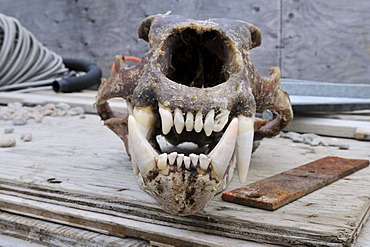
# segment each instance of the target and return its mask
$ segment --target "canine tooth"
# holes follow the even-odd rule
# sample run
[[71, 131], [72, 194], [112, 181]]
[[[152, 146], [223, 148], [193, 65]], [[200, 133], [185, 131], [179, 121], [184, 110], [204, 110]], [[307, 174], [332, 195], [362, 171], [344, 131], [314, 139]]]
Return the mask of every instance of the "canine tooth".
[[209, 153], [208, 157], [211, 158], [211, 162], [212, 168], [215, 174], [219, 180], [223, 178], [232, 156], [234, 152], [236, 141], [238, 134], [238, 119], [234, 118], [230, 123], [228, 127], [223, 135], [221, 139], [214, 149]]
[[183, 159], [185, 166], [186, 169], [190, 169], [191, 160], [188, 156], [184, 156], [184, 159]]
[[177, 152], [173, 152], [169, 154], [168, 159], [170, 165], [173, 165], [177, 157]]
[[214, 128], [214, 111], [213, 109], [209, 111], [206, 116], [204, 124], [204, 128], [203, 126], [206, 136], [210, 136]]
[[176, 131], [178, 134], [182, 134], [180, 133], [182, 132], [185, 125], [184, 118], [182, 111], [178, 108], [176, 108], [174, 114], [174, 123]]
[[253, 144], [254, 130], [254, 122], [253, 118], [249, 118], [241, 115], [237, 117], [239, 121], [238, 131], [238, 135], [236, 143], [236, 159], [238, 175], [240, 183], [245, 183], [247, 176], [249, 168], [250, 163]]
[[211, 159], [204, 154], [200, 154], [199, 157], [199, 164], [201, 169], [206, 170], [208, 169], [209, 164], [211, 160]]
[[159, 105], [159, 112], [161, 117], [162, 129], [163, 134], [168, 134], [174, 124], [173, 121], [173, 119], [171, 111], [169, 108], [161, 105]]
[[186, 125], [186, 130], [189, 131], [189, 132], [193, 130], [194, 126], [194, 116], [192, 112], [187, 112], [186, 116], [185, 127]]
[[166, 168], [167, 166], [167, 153], [163, 153], [159, 155], [158, 158], [157, 165], [160, 170], [162, 170]]
[[128, 119], [128, 133], [129, 131], [128, 137], [130, 154], [133, 162], [137, 165], [139, 169], [142, 176], [146, 176], [150, 170], [154, 169], [156, 165], [156, 159], [158, 156], [158, 154], [144, 137], [141, 132], [134, 117], [131, 114]]
[[155, 115], [153, 109], [150, 105], [145, 107], [134, 107], [132, 114], [134, 117], [144, 137], [148, 138], [152, 131], [154, 126], [157, 119], [156, 113]]
[[202, 117], [203, 117], [202, 111], [199, 111], [196, 113], [194, 125], [194, 129], [198, 134], [203, 128], [203, 121]]
[[176, 160], [178, 169], [179, 168], [181, 168], [184, 157], [184, 154], [178, 154]]
[[212, 129], [216, 132], [220, 132], [225, 126], [228, 121], [228, 119], [230, 112], [229, 110], [221, 109], [219, 114], [216, 115], [214, 122], [214, 129]]
[[192, 152], [189, 156], [194, 167], [196, 167], [198, 162], [199, 156], [193, 153]]

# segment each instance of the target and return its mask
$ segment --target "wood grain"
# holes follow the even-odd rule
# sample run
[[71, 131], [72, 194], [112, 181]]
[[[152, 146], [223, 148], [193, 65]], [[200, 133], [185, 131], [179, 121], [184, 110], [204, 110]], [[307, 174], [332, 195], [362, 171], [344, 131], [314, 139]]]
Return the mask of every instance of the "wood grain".
[[[0, 176], [1, 180], [0, 199], [0, 209], [15, 213], [21, 214], [117, 236], [129, 235], [169, 244], [174, 244], [174, 240], [191, 245], [221, 246], [227, 243], [237, 246], [244, 246], [247, 240], [269, 243], [288, 244], [306, 244], [340, 246], [349, 246], [354, 242], [368, 216], [370, 204], [369, 193], [370, 169], [364, 169], [300, 199], [273, 212], [264, 211], [223, 202], [218, 194], [200, 214], [188, 217], [174, 217], [163, 212], [153, 199], [139, 188], [120, 140], [106, 128], [102, 126], [97, 116], [88, 115], [83, 119], [76, 117], [55, 118], [45, 117], [43, 124], [32, 124], [15, 127], [15, 131], [12, 135], [16, 138], [23, 132], [32, 132], [34, 137], [32, 143], [18, 142], [16, 147], [8, 149], [0, 149]], [[347, 140], [356, 148], [348, 152], [334, 148], [322, 147], [314, 147], [293, 143], [285, 139], [276, 138], [264, 140], [252, 158], [252, 163], [248, 178], [248, 184], [327, 155], [335, 155], [350, 158], [369, 158], [369, 143]], [[236, 177], [228, 189], [240, 187]]]
[[370, 62], [370, 33], [367, 27], [370, 26], [370, 5], [368, 1], [361, 1], [350, 2], [343, 0], [336, 1], [332, 0], [326, 1], [315, 0], [311, 1], [301, 1], [282, 1], [282, 11], [283, 15], [282, 20], [282, 66], [283, 76], [290, 78], [332, 82], [370, 83], [370, 72], [368, 65]]

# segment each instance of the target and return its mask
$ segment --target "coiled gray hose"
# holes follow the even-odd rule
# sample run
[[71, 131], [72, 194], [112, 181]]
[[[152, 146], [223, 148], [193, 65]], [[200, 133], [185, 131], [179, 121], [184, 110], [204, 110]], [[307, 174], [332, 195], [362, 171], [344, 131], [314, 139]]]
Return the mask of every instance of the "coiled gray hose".
[[12, 89], [23, 88], [19, 84], [31, 86], [39, 86], [50, 85], [51, 82], [67, 74], [68, 70], [63, 63], [62, 57], [49, 50], [38, 41], [33, 35], [33, 34], [23, 27], [17, 19], [0, 14], [0, 91]]

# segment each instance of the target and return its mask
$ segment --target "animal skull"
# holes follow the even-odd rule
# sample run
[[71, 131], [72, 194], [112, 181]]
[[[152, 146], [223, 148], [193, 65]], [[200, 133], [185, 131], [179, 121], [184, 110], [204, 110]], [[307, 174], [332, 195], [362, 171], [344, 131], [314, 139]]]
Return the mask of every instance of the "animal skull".
[[[250, 60], [248, 50], [260, 45], [261, 41], [260, 29], [246, 22], [226, 19], [212, 19], [204, 21], [190, 20], [180, 16], [162, 15], [154, 15], [144, 19], [138, 31], [139, 37], [149, 42], [151, 49], [137, 65], [129, 67], [122, 56], [116, 56], [110, 77], [103, 80], [98, 92], [96, 104], [98, 114], [108, 127], [112, 130], [124, 141], [127, 152], [130, 156], [134, 172], [144, 190], [150, 193], [167, 212], [177, 215], [186, 215], [193, 214], [204, 208], [215, 194], [225, 189], [232, 177], [236, 166], [240, 182], [245, 183], [252, 153], [259, 145], [259, 141], [263, 138], [277, 135], [292, 119], [293, 115], [288, 95], [282, 89], [280, 83], [280, 70], [276, 67], [270, 68], [270, 78], [262, 78], [257, 72]], [[189, 141], [205, 149], [201, 152], [194, 151], [188, 155], [180, 151], [164, 153], [157, 140], [157, 136], [162, 136], [174, 146]], [[109, 107], [108, 100], [115, 97], [121, 97], [128, 103], [128, 113], [115, 112]], [[261, 117], [270, 114], [269, 119]]]

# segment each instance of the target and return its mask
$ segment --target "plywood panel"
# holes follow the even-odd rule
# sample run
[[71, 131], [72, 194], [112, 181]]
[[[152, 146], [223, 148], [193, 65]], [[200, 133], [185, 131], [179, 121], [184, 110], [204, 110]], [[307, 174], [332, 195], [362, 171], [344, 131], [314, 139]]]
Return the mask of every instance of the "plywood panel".
[[370, 70], [368, 65], [370, 62], [370, 31], [368, 27], [370, 26], [370, 2], [363, 0], [354, 1], [338, 0], [323, 1], [319, 0], [305, 1], [290, 1], [282, 1], [282, 48], [282, 62], [283, 76], [289, 78], [334, 82], [366, 83], [370, 83]]
[[253, 59], [262, 72], [267, 75], [269, 66], [278, 66], [278, 52], [276, 48], [279, 41], [279, 0], [252, 1], [232, 0], [228, 2], [207, 0], [208, 1], [184, 0], [178, 1], [172, 0], [163, 2], [159, 0], [151, 1], [137, 0], [85, 1], [60, 1], [54, 2], [46, 0], [20, 0], [16, 1], [6, 0], [0, 2], [0, 11], [4, 14], [15, 17], [44, 44], [50, 49], [64, 57], [72, 57], [83, 58], [97, 63], [103, 70], [104, 76], [108, 76], [111, 64], [116, 54], [131, 55], [142, 57], [148, 49], [147, 42], [137, 39], [137, 29], [142, 20], [149, 15], [170, 12], [196, 19], [205, 19], [218, 17], [244, 20], [257, 25], [263, 31], [263, 46], [253, 53]]

